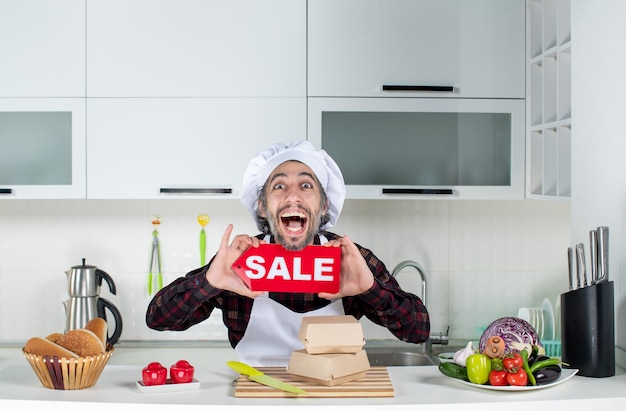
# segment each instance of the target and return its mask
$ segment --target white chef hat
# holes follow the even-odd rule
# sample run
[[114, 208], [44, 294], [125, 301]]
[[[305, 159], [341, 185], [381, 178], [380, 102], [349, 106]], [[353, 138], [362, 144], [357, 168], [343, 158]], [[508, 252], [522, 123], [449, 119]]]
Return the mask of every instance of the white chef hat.
[[258, 205], [258, 192], [263, 186], [274, 169], [286, 161], [294, 160], [304, 163], [314, 172], [326, 194], [329, 202], [328, 212], [329, 222], [320, 228], [328, 228], [334, 226], [342, 209], [346, 194], [345, 185], [341, 171], [333, 159], [323, 150], [318, 150], [308, 141], [299, 141], [287, 145], [280, 143], [274, 144], [267, 149], [261, 152], [249, 162], [243, 177], [241, 201], [256, 221]]

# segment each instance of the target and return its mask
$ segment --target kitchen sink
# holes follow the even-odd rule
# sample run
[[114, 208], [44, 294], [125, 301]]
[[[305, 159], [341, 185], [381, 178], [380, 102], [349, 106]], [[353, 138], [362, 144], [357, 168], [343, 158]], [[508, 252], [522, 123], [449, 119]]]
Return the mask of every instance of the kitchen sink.
[[416, 351], [412, 351], [392, 349], [365, 349], [371, 366], [430, 366], [439, 364], [437, 357], [432, 354]]
[[430, 366], [440, 364], [437, 355], [425, 350], [423, 344], [414, 344], [391, 340], [371, 340], [365, 343], [364, 350], [366, 351], [371, 366]]
[[447, 340], [445, 344], [416, 344], [404, 342], [398, 340], [384, 339], [370, 339], [366, 341], [364, 348], [368, 356], [371, 366], [426, 366], [439, 365], [441, 361], [440, 358], [451, 358], [456, 351], [466, 347], [466, 340], [454, 340], [449, 344]]

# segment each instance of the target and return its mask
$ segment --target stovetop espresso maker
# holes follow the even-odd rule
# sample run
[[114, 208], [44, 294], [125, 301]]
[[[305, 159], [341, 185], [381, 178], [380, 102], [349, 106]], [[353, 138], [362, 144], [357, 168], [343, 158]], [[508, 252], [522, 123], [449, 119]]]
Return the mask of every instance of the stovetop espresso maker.
[[113, 345], [118, 342], [120, 336], [122, 331], [122, 320], [120, 312], [112, 303], [105, 299], [100, 297], [101, 284], [103, 279], [108, 285], [109, 289], [112, 294], [116, 294], [116, 287], [114, 282], [110, 275], [104, 271], [94, 266], [85, 264], [85, 259], [82, 259], [82, 265], [74, 266], [69, 270], [65, 272], [67, 274], [69, 299], [63, 302], [66, 313], [66, 327], [65, 332], [75, 329], [82, 328], [91, 320], [97, 317], [105, 319], [110, 326], [106, 316], [106, 311], [110, 312], [114, 318], [115, 326], [113, 333], [107, 336], [107, 343]]

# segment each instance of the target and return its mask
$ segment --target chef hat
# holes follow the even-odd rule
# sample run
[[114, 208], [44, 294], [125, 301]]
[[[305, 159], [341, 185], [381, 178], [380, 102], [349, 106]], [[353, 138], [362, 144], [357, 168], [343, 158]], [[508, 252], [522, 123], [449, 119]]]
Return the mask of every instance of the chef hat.
[[263, 186], [274, 169], [286, 161], [294, 160], [304, 163], [314, 172], [326, 194], [329, 202], [328, 212], [329, 222], [321, 228], [331, 228], [336, 222], [341, 212], [346, 194], [345, 185], [341, 171], [333, 159], [323, 150], [318, 150], [308, 141], [299, 141], [287, 145], [280, 143], [272, 145], [266, 150], [261, 152], [251, 160], [246, 169], [243, 177], [241, 201], [256, 221], [258, 205], [258, 192]]

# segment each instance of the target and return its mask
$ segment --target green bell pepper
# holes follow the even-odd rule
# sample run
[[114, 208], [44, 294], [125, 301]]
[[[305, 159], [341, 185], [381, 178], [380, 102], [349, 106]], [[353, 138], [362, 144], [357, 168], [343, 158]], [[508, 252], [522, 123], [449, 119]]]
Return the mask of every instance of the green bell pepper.
[[469, 356], [466, 360], [466, 365], [467, 373], [469, 381], [475, 384], [483, 385], [487, 383], [489, 379], [489, 374], [491, 370], [491, 358], [483, 354], [477, 353]]

